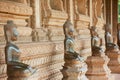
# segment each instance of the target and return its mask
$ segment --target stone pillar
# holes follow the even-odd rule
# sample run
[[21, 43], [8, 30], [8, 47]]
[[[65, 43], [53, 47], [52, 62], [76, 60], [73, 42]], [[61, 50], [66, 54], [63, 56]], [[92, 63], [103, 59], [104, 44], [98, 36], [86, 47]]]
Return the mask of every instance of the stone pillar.
[[105, 0], [106, 6], [106, 24], [112, 24], [112, 16], [111, 18], [112, 12], [112, 7], [111, 3], [112, 5], [112, 0]]
[[90, 26], [94, 25], [93, 24], [93, 22], [92, 15], [93, 17], [92, 13], [93, 15], [92, 10], [92, 0], [88, 1], [90, 2]]
[[68, 15], [69, 21], [70, 19], [73, 24], [75, 23], [73, 21], [74, 19], [73, 20], [74, 16], [73, 4], [73, 0], [69, 0], [69, 4], [68, 8], [69, 6], [68, 11]]
[[[33, 9], [33, 14], [31, 18], [31, 25], [33, 29], [32, 36], [32, 40], [35, 41], [46, 40], [46, 31], [44, 31], [41, 27], [41, 0], [31, 0], [31, 2], [30, 2]], [[41, 34], [42, 34], [42, 35], [41, 36]]]
[[31, 2], [31, 6], [33, 9], [33, 14], [31, 20], [31, 24], [33, 25], [31, 25], [33, 29], [38, 28], [40, 28], [40, 0], [31, 0], [30, 4]]
[[112, 18], [113, 26], [112, 24], [113, 30], [113, 40], [116, 45], [117, 43], [117, 30], [118, 18], [118, 0], [113, 0], [112, 3]]

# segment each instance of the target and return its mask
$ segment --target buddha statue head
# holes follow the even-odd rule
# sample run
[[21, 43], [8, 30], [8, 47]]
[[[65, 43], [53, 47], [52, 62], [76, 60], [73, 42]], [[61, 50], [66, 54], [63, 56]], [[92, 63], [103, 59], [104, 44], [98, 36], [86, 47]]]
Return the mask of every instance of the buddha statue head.
[[17, 27], [12, 20], [8, 20], [6, 25], [4, 26], [5, 38], [8, 44], [8, 42], [16, 41], [17, 39], [18, 34]]
[[98, 36], [97, 30], [95, 26], [92, 26], [90, 29], [91, 35], [92, 37], [97, 36]]
[[71, 20], [67, 20], [64, 24], [63, 26], [65, 37], [68, 38], [66, 37], [71, 37], [71, 39], [74, 35], [74, 29], [73, 24], [69, 21]]

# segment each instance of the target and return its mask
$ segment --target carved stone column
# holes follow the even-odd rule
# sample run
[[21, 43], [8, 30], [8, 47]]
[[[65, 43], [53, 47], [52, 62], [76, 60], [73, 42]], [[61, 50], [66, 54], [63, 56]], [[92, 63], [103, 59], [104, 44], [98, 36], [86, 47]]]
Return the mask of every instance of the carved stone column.
[[112, 29], [113, 34], [113, 39], [115, 44], [117, 44], [117, 30], [118, 18], [118, 0], [113, 0], [112, 3], [112, 18], [113, 26], [112, 24], [113, 30]]
[[[31, 25], [33, 29], [32, 36], [32, 40], [35, 41], [46, 40], [46, 31], [44, 30], [43, 29], [41, 25], [41, 16], [42, 18], [41, 13], [41, 9], [42, 9], [41, 5], [42, 1], [40, 0], [31, 0], [31, 2], [30, 3], [33, 9], [33, 15], [31, 17]], [[42, 34], [42, 35], [41, 36], [41, 34]]]
[[40, 28], [41, 27], [40, 24], [40, 0], [31, 0], [31, 2], [30, 2], [33, 9], [33, 14], [31, 20], [32, 28], [35, 29], [36, 28]]

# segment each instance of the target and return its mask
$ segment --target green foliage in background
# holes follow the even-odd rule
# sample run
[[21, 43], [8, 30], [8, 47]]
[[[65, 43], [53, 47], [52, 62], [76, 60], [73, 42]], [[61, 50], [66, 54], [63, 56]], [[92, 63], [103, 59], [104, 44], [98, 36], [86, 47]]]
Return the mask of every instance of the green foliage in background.
[[120, 24], [120, 0], [118, 0], [118, 21]]

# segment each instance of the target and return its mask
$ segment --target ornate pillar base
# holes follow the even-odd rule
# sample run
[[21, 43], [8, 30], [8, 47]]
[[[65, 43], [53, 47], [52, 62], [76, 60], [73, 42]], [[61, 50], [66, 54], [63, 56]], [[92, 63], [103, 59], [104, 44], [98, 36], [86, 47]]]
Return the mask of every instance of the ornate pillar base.
[[81, 62], [78, 60], [65, 60], [65, 64], [62, 70], [61, 71], [63, 75], [63, 79], [61, 80], [88, 80], [86, 76], [85, 75], [85, 74], [87, 70], [87, 66], [85, 62]]
[[88, 66], [88, 70], [87, 74], [86, 74], [89, 79], [90, 80], [114, 80], [114, 77], [110, 75], [112, 74], [109, 72], [111, 72], [108, 67], [107, 64], [109, 60], [109, 58], [108, 57], [104, 55], [105, 56], [99, 57], [101, 56], [92, 56], [88, 57], [87, 62]]
[[120, 52], [118, 51], [106, 51], [107, 56], [111, 59], [110, 60], [108, 64], [109, 67], [112, 73], [120, 73]]

